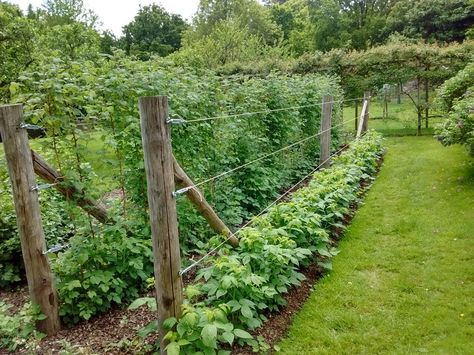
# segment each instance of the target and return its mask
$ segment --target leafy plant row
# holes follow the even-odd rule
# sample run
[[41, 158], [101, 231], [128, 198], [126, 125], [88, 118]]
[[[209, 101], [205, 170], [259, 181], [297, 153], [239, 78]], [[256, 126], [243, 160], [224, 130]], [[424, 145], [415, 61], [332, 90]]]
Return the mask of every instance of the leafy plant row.
[[[277, 310], [286, 303], [284, 296], [292, 286], [298, 286], [305, 277], [300, 271], [301, 267], [317, 261], [320, 267], [331, 269], [331, 257], [338, 253], [333, 244], [335, 230], [343, 228], [342, 222], [359, 200], [365, 185], [374, 179], [378, 162], [383, 152], [381, 135], [370, 131], [363, 139], [356, 141], [340, 156], [334, 159], [334, 164], [329, 168], [315, 174], [309, 184], [292, 195], [291, 200], [274, 206], [240, 234], [240, 244], [236, 249], [223, 249], [219, 255], [208, 259], [207, 266], [197, 271], [196, 284], [186, 287], [187, 300], [183, 307], [183, 316], [178, 320], [171, 318], [164, 323], [169, 330], [166, 337], [170, 342], [167, 348], [169, 354], [191, 354], [196, 353], [215, 354], [218, 349], [227, 348], [235, 343], [248, 344], [258, 349], [261, 342], [254, 339], [247, 331], [261, 326], [267, 319], [268, 312]], [[131, 307], [138, 307], [146, 302], [139, 298]]]

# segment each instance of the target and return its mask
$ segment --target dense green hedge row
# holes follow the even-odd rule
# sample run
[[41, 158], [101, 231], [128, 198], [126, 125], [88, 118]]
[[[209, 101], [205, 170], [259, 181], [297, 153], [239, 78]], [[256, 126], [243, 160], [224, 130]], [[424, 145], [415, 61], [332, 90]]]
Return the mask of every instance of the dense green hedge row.
[[474, 62], [471, 62], [455, 76], [445, 82], [439, 89], [437, 93], [437, 100], [440, 105], [448, 114], [447, 119], [438, 127], [437, 132], [441, 141], [444, 145], [461, 144], [465, 145], [473, 157], [474, 155]]
[[[320, 266], [330, 269], [331, 257], [337, 253], [333, 245], [333, 235], [336, 229], [342, 228], [341, 222], [358, 201], [363, 191], [362, 182], [373, 180], [383, 149], [380, 135], [370, 131], [364, 138], [353, 143], [347, 151], [335, 159], [331, 167], [315, 174], [309, 185], [294, 193], [289, 201], [274, 206], [240, 234], [239, 248], [221, 250], [220, 254], [207, 260], [207, 266], [198, 271], [197, 284], [187, 287], [188, 300], [183, 307], [183, 315], [180, 320], [170, 319], [166, 321], [167, 328], [177, 325], [166, 336], [170, 340], [168, 354], [187, 354], [199, 351], [211, 354], [226, 344], [247, 343], [255, 347], [260, 345], [244, 329], [253, 329], [264, 324], [266, 312], [276, 310], [285, 303], [284, 294], [293, 286], [297, 286], [304, 277], [299, 271], [301, 266], [317, 261]], [[138, 301], [133, 306], [145, 303]]]

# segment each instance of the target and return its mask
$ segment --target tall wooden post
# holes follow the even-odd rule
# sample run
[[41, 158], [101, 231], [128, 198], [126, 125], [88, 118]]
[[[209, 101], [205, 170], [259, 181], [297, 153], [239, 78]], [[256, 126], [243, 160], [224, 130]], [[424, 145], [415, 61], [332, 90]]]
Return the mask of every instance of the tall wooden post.
[[365, 121], [366, 117], [368, 117], [366, 114], [368, 107], [368, 100], [365, 98], [364, 98], [361, 112], [359, 122], [359, 124], [357, 129], [356, 138], [360, 138], [365, 131], [364, 132]]
[[420, 78], [418, 75], [417, 80], [417, 135], [420, 136], [421, 136], [422, 116], [422, 111], [420, 95]]
[[330, 161], [331, 133], [331, 121], [333, 102], [333, 97], [329, 95], [325, 95], [323, 98], [322, 111], [320, 129], [320, 164], [322, 168], [326, 168], [330, 166]]
[[357, 131], [358, 127], [358, 102], [359, 101], [355, 100], [355, 127], [355, 131]]
[[156, 97], [143, 97], [139, 99], [139, 105], [141, 120], [141, 130], [148, 190], [148, 201], [153, 244], [155, 283], [158, 309], [158, 318], [161, 354], [166, 354], [165, 348], [168, 342], [163, 339], [166, 333], [163, 327], [163, 321], [170, 317], [179, 318], [183, 299], [182, 288], [182, 282], [180, 271], [181, 266], [179, 240], [177, 221], [176, 202], [172, 194], [175, 190], [173, 163], [170, 129], [168, 122], [168, 101], [166, 96], [158, 96]]
[[429, 128], [429, 81], [427, 77], [425, 80], [425, 105], [426, 103], [425, 110], [425, 128]]
[[43, 320], [38, 322], [37, 327], [41, 331], [53, 336], [60, 329], [60, 323], [58, 313], [58, 301], [54, 283], [54, 279], [47, 255], [45, 254], [46, 246], [39, 205], [38, 192], [32, 189], [36, 184], [31, 153], [26, 129], [20, 128], [23, 117], [23, 109], [21, 105], [0, 106], [0, 133], [2, 137], [13, 193], [18, 228], [29, 291], [32, 303], [39, 305], [42, 313], [47, 317]]
[[397, 88], [397, 104], [401, 104], [401, 97], [403, 90], [403, 84], [400, 82], [399, 81]]
[[369, 116], [370, 104], [371, 93], [369, 92], [364, 92], [364, 99], [367, 104], [366, 103], [366, 108], [364, 116], [364, 121], [363, 119], [364, 124], [363, 125], [363, 129], [362, 133], [364, 133], [367, 131], [368, 127]]

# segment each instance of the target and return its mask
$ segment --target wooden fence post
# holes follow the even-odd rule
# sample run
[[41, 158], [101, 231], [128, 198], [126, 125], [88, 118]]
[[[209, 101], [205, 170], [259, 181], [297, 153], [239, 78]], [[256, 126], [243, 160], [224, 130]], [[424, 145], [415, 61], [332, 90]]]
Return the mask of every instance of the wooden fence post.
[[141, 120], [141, 130], [148, 189], [148, 201], [153, 244], [155, 283], [158, 311], [158, 319], [161, 354], [166, 354], [165, 350], [167, 343], [164, 339], [166, 332], [163, 327], [163, 321], [170, 317], [179, 318], [183, 299], [182, 288], [180, 251], [177, 221], [176, 201], [172, 194], [175, 190], [172, 149], [171, 143], [170, 128], [167, 122], [168, 116], [168, 101], [166, 96], [159, 96], [155, 97], [143, 97], [139, 99], [139, 105]]
[[360, 138], [364, 132], [364, 125], [366, 114], [366, 113], [368, 106], [368, 100], [364, 98], [360, 116], [359, 123], [356, 134], [356, 138]]
[[355, 130], [357, 133], [358, 125], [358, 102], [359, 101], [355, 100]]
[[31, 153], [26, 129], [20, 128], [23, 118], [23, 109], [21, 105], [0, 106], [0, 133], [2, 137], [13, 193], [18, 228], [29, 291], [32, 303], [39, 305], [42, 313], [47, 317], [43, 320], [38, 322], [37, 326], [39, 330], [49, 335], [55, 335], [60, 328], [60, 323], [58, 313], [58, 301], [54, 283], [54, 279], [46, 252], [47, 249], [42, 225], [39, 201], [37, 191], [32, 189], [36, 184]]
[[371, 93], [369, 92], [364, 92], [364, 99], [367, 103], [363, 121], [364, 121], [362, 134], [363, 133], [365, 133], [367, 131], [368, 127], [369, 116], [370, 104]]
[[324, 95], [323, 100], [322, 111], [320, 129], [320, 164], [322, 168], [326, 168], [330, 166], [330, 161], [331, 133], [331, 121], [333, 101], [333, 97], [329, 95]]

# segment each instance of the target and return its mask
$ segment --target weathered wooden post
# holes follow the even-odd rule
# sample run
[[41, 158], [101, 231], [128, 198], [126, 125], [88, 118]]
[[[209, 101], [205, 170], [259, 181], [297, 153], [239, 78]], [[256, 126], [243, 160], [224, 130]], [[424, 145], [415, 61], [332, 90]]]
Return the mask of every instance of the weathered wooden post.
[[364, 116], [364, 121], [363, 119], [364, 124], [363, 125], [363, 129], [362, 133], [364, 133], [367, 131], [368, 127], [369, 116], [370, 104], [371, 93], [367, 91], [368, 92], [364, 92], [364, 99], [366, 102], [366, 108]]
[[168, 116], [168, 101], [166, 96], [159, 96], [155, 97], [143, 97], [139, 99], [139, 105], [141, 120], [141, 130], [148, 190], [148, 201], [153, 244], [155, 284], [158, 309], [158, 318], [161, 354], [166, 354], [165, 349], [168, 342], [163, 339], [166, 333], [163, 327], [163, 321], [170, 317], [179, 318], [183, 299], [182, 288], [180, 251], [177, 220], [176, 201], [173, 195], [175, 188], [170, 128], [167, 122]]
[[333, 102], [333, 97], [329, 95], [325, 95], [323, 98], [322, 111], [321, 117], [320, 132], [320, 165], [322, 168], [326, 168], [330, 166], [330, 161], [331, 133], [331, 121]]
[[[186, 194], [188, 198], [195, 207], [202, 215], [216, 233], [221, 234], [228, 238], [229, 242], [233, 247], [237, 247], [239, 244], [239, 240], [224, 223], [206, 200], [198, 188], [192, 188], [186, 191]], [[174, 176], [176, 184], [181, 185], [185, 187], [189, 187], [195, 185], [178, 163], [173, 155]]]
[[54, 283], [54, 279], [46, 252], [46, 245], [42, 224], [37, 190], [35, 189], [36, 183], [31, 153], [26, 129], [22, 128], [23, 112], [22, 105], [0, 106], [0, 133], [3, 140], [6, 159], [13, 192], [18, 228], [29, 291], [32, 303], [39, 305], [42, 313], [47, 317], [43, 320], [38, 322], [37, 326], [39, 330], [53, 336], [60, 328], [60, 322], [58, 314], [58, 301]]
[[355, 100], [355, 127], [355, 131], [357, 131], [358, 127], [358, 102], [359, 101]]
[[368, 109], [368, 99], [365, 98], [365, 95], [364, 98], [360, 116], [358, 128], [357, 129], [356, 138], [360, 138], [364, 132], [365, 120], [368, 116], [366, 113]]

